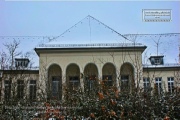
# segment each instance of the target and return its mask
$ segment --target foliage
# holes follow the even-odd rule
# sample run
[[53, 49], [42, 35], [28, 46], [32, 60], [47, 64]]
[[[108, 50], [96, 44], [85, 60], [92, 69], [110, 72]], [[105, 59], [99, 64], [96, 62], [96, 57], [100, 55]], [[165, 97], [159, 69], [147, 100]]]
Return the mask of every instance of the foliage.
[[173, 119], [180, 119], [179, 110], [180, 112], [180, 96], [179, 92], [174, 92], [173, 94], [165, 93], [160, 94], [162, 95], [156, 94], [151, 94], [156, 89], [152, 89], [148, 92], [143, 92], [143, 89], [136, 92], [128, 93], [125, 91], [120, 91], [114, 86], [109, 86], [103, 82], [97, 81], [101, 84], [97, 84], [96, 91], [92, 92], [87, 92], [86, 87], [84, 91], [81, 88], [72, 90], [65, 86], [65, 94], [63, 100], [59, 100], [55, 99], [51, 100], [38, 101], [34, 102], [26, 100], [22, 100], [16, 101], [12, 99], [0, 105], [2, 109], [1, 112], [1, 119], [12, 119], [16, 120], [21, 119], [30, 119], [41, 118], [48, 119], [53, 117], [54, 118], [62, 120], [65, 119], [75, 119], [73, 120], [87, 118], [92, 120], [95, 119], [101, 120], [110, 119], [126, 120], [127, 119], [137, 120], [152, 119], [162, 119], [166, 120]]

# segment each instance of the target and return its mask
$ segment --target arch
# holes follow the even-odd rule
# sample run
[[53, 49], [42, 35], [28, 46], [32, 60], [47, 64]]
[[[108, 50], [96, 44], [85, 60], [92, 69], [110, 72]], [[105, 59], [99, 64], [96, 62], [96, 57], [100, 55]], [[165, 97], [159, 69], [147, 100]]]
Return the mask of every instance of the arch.
[[78, 88], [80, 85], [80, 69], [78, 65], [74, 63], [72, 63], [68, 65], [66, 69], [66, 83], [68, 86], [70, 90], [74, 90]]
[[132, 64], [127, 62], [125, 63], [123, 63], [120, 69], [120, 83], [121, 91], [130, 92], [132, 91], [132, 88], [134, 84], [134, 68]]
[[106, 82], [108, 86], [112, 86], [116, 84], [116, 77], [117, 77], [116, 73], [116, 69], [113, 63], [107, 62], [109, 63], [104, 64], [103, 68], [102, 69], [102, 74], [103, 76], [102, 77], [105, 82], [106, 80]]
[[96, 86], [98, 83], [97, 79], [98, 81], [98, 70], [97, 66], [93, 63], [89, 63], [85, 66], [84, 71], [84, 88], [85, 92], [89, 93], [88, 94], [92, 91], [92, 93], [96, 93], [94, 91], [98, 88]]
[[84, 75], [96, 75], [98, 78], [98, 69], [96, 65], [97, 64], [92, 63], [88, 63], [88, 65], [87, 63], [84, 69]]
[[[62, 76], [62, 71], [61, 67], [57, 64], [55, 63], [51, 63], [53, 64], [49, 65], [48, 69], [48, 73], [51, 73], [52, 75], [56, 75], [57, 74], [61, 76]], [[61, 72], [58, 72], [59, 71]], [[50, 74], [48, 74], [48, 75], [49, 75]]]
[[62, 71], [61, 67], [57, 64], [51, 64], [48, 69], [48, 78], [47, 91], [46, 89], [47, 93], [48, 98], [55, 99], [62, 99]]

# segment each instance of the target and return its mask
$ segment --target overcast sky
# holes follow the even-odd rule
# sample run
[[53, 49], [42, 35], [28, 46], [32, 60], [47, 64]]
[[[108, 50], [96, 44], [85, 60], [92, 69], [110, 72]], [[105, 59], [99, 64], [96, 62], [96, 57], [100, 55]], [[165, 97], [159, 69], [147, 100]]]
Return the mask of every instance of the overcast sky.
[[[90, 2], [61, 2], [63, 1], [55, 2], [15, 2], [0, 0], [0, 50], [4, 49], [2, 43], [9, 42], [15, 38], [16, 39], [21, 41], [20, 51], [32, 51], [36, 46], [39, 42], [43, 40], [43, 36], [58, 36], [72, 26], [87, 16], [90, 15], [94, 17], [112, 28], [122, 34], [148, 34], [171, 33], [180, 33], [180, 1], [176, 1], [146, 2], [138, 2], [122, 1], [108, 2], [110, 1], [102, 2], [98, 1]], [[172, 9], [172, 21], [168, 22], [144, 22], [142, 19], [142, 9]], [[169, 43], [177, 43], [171, 48], [171, 54], [167, 55], [167, 62], [171, 63], [178, 59], [178, 46], [179, 36], [173, 36], [164, 38], [166, 44], [162, 44], [161, 48], [163, 49], [162, 53], [167, 53], [167, 48]], [[146, 39], [144, 38], [140, 40], [145, 44], [148, 43], [147, 47], [150, 46], [154, 49], [154, 43], [149, 41], [152, 37]], [[41, 36], [39, 37], [28, 37], [26, 36]], [[80, 33], [84, 31], [79, 29], [78, 32]], [[13, 37], [15, 36], [25, 36], [23, 37]], [[38, 59], [34, 59], [37, 63]], [[8, 36], [14, 36], [12, 37], [6, 37]], [[152, 51], [148, 54], [152, 53]]]

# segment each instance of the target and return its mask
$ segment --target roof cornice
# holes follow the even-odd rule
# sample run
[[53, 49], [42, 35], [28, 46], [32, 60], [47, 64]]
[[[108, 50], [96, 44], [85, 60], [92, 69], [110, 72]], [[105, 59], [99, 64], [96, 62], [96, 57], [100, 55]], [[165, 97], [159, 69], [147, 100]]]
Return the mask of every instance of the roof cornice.
[[139, 51], [143, 52], [147, 47], [148, 46], [131, 46], [129, 47], [93, 47], [79, 48], [75, 47], [77, 48], [36, 48], [34, 49], [38, 55], [41, 53], [75, 53], [79, 52], [77, 53], [90, 52], [121, 52], [130, 51], [128, 52], [133, 51]]

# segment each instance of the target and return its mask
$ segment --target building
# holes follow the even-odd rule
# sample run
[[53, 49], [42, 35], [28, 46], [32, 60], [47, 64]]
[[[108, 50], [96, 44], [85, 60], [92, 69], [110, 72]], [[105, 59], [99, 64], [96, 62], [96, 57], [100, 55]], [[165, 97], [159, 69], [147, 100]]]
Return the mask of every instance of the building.
[[164, 92], [168, 92], [172, 93], [178, 90], [176, 89], [180, 87], [180, 64], [175, 63], [173, 64], [165, 64], [163, 60], [163, 57], [165, 56], [152, 56], [149, 58], [151, 63], [152, 64], [148, 65], [149, 64], [143, 65], [143, 77], [144, 87], [147, 87], [148, 89], [150, 83], [152, 87], [153, 85], [153, 84], [157, 87], [158, 93]]
[[38, 88], [37, 83], [37, 82], [39, 78], [39, 72], [38, 68], [30, 67], [29, 62], [30, 62], [29, 59], [25, 58], [16, 58], [15, 61], [15, 66], [12, 68], [9, 67], [5, 68], [3, 67], [0, 71], [0, 91], [1, 89], [0, 96], [1, 94], [0, 99], [2, 101], [7, 101], [11, 98], [17, 101], [24, 98], [28, 98], [30, 100], [34, 100], [36, 97], [36, 89]]
[[[47, 43], [42, 44], [35, 48], [36, 53], [39, 57], [39, 70], [35, 70], [21, 69], [25, 67], [29, 60], [23, 60], [27, 62], [23, 64], [21, 59], [17, 59], [16, 66], [17, 69], [9, 71], [7, 70], [0, 70], [4, 73], [1, 79], [1, 89], [1, 96], [5, 99], [10, 96], [11, 83], [13, 81], [9, 81], [10, 77], [6, 77], [12, 72], [17, 74], [15, 75], [23, 75], [19, 72], [25, 71], [25, 74], [30, 76], [24, 77], [25, 81], [29, 81], [26, 85], [27, 88], [26, 93], [28, 93], [30, 98], [34, 98], [36, 97], [35, 93], [39, 93], [46, 96], [48, 93], [50, 98], [63, 99], [64, 91], [63, 92], [64, 87], [68, 87], [70, 89], [76, 89], [80, 87], [85, 91], [87, 90], [93, 90], [94, 84], [98, 84], [101, 80], [106, 82], [109, 86], [114, 86], [121, 91], [133, 92], [133, 87], [138, 86], [142, 88], [146, 91], [155, 87], [156, 87], [159, 94], [166, 91], [171, 93], [176, 91], [180, 86], [180, 64], [165, 64], [163, 58], [165, 56], [159, 55], [153, 56], [149, 56], [149, 60], [151, 64], [142, 64], [142, 54], [147, 46], [140, 43], [133, 42], [122, 35], [118, 33], [120, 41], [105, 39], [100, 41], [97, 39], [93, 39], [81, 41], [73, 40], [75, 41], [61, 41], [60, 37], [55, 40]], [[18, 98], [22, 98], [23, 96], [20, 91], [25, 91], [24, 88], [25, 83], [19, 76], [16, 89]], [[17, 67], [18, 65], [22, 65], [19, 67]]]

